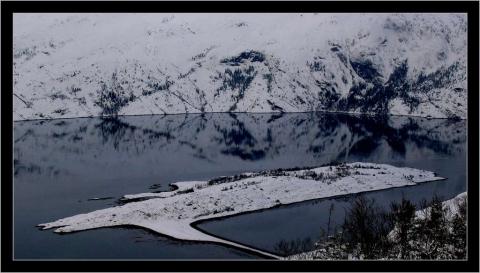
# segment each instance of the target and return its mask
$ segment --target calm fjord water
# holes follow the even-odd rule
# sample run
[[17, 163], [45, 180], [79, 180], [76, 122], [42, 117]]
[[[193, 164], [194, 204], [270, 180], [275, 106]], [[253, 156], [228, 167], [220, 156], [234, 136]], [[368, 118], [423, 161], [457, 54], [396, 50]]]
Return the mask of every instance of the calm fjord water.
[[[351, 162], [358, 161], [384, 163], [430, 170], [448, 179], [417, 186], [367, 193], [368, 197], [374, 197], [379, 205], [388, 206], [390, 202], [405, 197], [416, 202], [437, 195], [444, 199], [448, 199], [466, 190], [466, 121], [401, 117], [380, 118], [322, 113], [262, 114], [213, 114], [197, 114], [157, 116], [133, 116], [116, 119], [84, 118], [46, 121], [23, 121], [14, 123], [14, 255], [16, 259], [105, 258], [144, 258], [211, 258], [258, 258], [253, 255], [231, 248], [208, 243], [181, 242], [139, 229], [126, 228], [100, 229], [64, 235], [55, 234], [51, 231], [40, 231], [35, 225], [46, 222], [115, 205], [121, 195], [169, 189], [168, 184], [177, 181], [198, 180], [250, 171], [301, 166], [313, 166], [335, 162]], [[322, 228], [327, 230], [329, 218], [331, 227], [342, 222], [349, 197], [313, 201], [201, 223], [198, 227], [211, 233], [272, 252], [282, 240], [315, 239]], [[103, 200], [88, 199], [111, 197]]]

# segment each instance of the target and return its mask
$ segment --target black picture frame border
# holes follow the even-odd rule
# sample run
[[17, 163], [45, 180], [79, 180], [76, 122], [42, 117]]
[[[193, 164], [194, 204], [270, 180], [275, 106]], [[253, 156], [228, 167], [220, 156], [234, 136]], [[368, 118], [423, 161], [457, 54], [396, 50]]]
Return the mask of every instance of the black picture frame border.
[[[181, 1], [177, 2], [124, 1], [118, 2], [85, 2], [81, 1], [71, 2], [47, 1], [43, 2], [31, 1], [1, 2], [1, 47], [2, 51], [1, 114], [1, 140], [2, 144], [1, 185], [1, 215], [2, 219], [1, 232], [1, 271], [37, 271], [41, 272], [74, 271], [103, 271], [107, 272], [144, 271], [183, 271], [214, 272], [223, 271], [242, 272], [249, 271], [280, 272], [303, 271], [434, 271], [479, 271], [478, 209], [479, 175], [478, 161], [479, 155], [479, 118], [478, 74], [479, 60], [478, 49], [479, 3], [474, 1], [408, 2], [379, 2], [375, 1], [355, 2], [344, 1], [338, 2], [204, 2]], [[13, 13], [25, 13], [27, 12], [95, 12], [99, 13], [118, 12], [239, 12], [328, 12], [356, 13], [363, 12], [374, 13], [389, 12], [410, 13], [414, 12], [427, 13], [467, 13], [468, 19], [468, 141], [468, 217], [468, 259], [464, 261], [276, 261], [266, 260], [244, 261], [221, 260], [189, 261], [121, 261], [80, 260], [76, 261], [13, 261], [12, 199], [13, 177], [12, 162], [13, 154], [12, 87], [13, 31], [12, 27]]]

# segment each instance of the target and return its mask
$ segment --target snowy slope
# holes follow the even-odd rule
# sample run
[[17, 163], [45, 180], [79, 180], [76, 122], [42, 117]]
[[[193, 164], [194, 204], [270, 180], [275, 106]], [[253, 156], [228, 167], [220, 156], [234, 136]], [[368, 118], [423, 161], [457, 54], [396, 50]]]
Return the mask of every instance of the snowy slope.
[[122, 115], [207, 112], [268, 112], [277, 111], [292, 112], [320, 110], [466, 118], [466, 28], [466, 15], [456, 14], [107, 14], [14, 14], [14, 120], [107, 115]]
[[[456, 215], [459, 213], [459, 208], [462, 204], [465, 205], [467, 201], [467, 192], [463, 192], [451, 199], [446, 200], [442, 202], [442, 208], [446, 211], [446, 215], [447, 219], [451, 219]], [[430, 214], [431, 208], [432, 207], [428, 207], [420, 210], [417, 210], [415, 214], [416, 217], [421, 219], [425, 219], [426, 216]]]

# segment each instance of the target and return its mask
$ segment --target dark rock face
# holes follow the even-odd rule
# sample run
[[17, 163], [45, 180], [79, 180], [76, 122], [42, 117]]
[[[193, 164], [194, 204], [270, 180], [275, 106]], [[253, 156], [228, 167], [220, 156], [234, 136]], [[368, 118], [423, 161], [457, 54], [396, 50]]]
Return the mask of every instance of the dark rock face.
[[363, 61], [350, 61], [350, 63], [356, 73], [367, 82], [371, 82], [373, 81], [380, 76], [380, 75], [374, 67], [371, 61], [367, 60]]
[[221, 63], [230, 65], [234, 66], [238, 66], [246, 61], [255, 62], [261, 62], [265, 61], [265, 56], [262, 52], [255, 51], [251, 50], [253, 51], [246, 51], [241, 53], [237, 56], [232, 57], [221, 60]]
[[[351, 62], [352, 67], [359, 77], [363, 80], [352, 86], [346, 98], [342, 98], [335, 103], [335, 97], [326, 97], [327, 105], [331, 110], [350, 111], [356, 111], [372, 113], [380, 115], [385, 115], [390, 113], [389, 103], [394, 99], [399, 98], [408, 108], [410, 112], [415, 111], [419, 105], [421, 96], [427, 94], [427, 97], [432, 90], [438, 89], [444, 87], [451, 86], [454, 81], [455, 75], [459, 73], [459, 64], [457, 63], [445, 68], [444, 67], [432, 73], [426, 75], [422, 73], [416, 78], [410, 80], [407, 76], [409, 69], [408, 60], [406, 59], [396, 66], [386, 82], [382, 82], [382, 77], [369, 61], [361, 62]], [[325, 94], [330, 94], [330, 90], [326, 90]], [[460, 89], [455, 89], [461, 91]]]
[[360, 110], [362, 112], [373, 112], [380, 115], [385, 115], [389, 113], [388, 103], [394, 98], [396, 98], [401, 90], [408, 90], [406, 86], [406, 76], [408, 69], [407, 61], [402, 62], [392, 73], [386, 83], [382, 83], [381, 76], [368, 60], [362, 63], [358, 62], [352, 63], [352, 66], [357, 73], [364, 81], [356, 85], [351, 88], [347, 98], [340, 100], [338, 104], [338, 109], [344, 111]]

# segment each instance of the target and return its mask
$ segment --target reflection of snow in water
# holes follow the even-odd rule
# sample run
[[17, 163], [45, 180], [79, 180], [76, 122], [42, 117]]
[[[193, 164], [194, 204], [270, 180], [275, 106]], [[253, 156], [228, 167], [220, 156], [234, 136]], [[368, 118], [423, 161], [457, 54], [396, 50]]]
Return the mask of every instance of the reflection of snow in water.
[[[229, 167], [219, 167], [224, 171], [230, 168], [233, 175], [236, 171], [233, 166], [243, 164], [250, 170], [272, 169], [280, 167], [313, 166], [338, 161], [346, 161], [357, 156], [370, 156], [370, 161], [381, 162], [383, 156], [399, 159], [432, 153], [450, 155], [462, 151], [466, 138], [465, 121], [437, 120], [406, 117], [392, 117], [387, 121], [374, 118], [334, 114], [303, 113], [299, 114], [285, 114], [273, 119], [271, 114], [221, 114], [125, 117], [118, 119], [82, 119], [24, 122], [15, 122], [15, 173], [29, 172], [57, 174], [61, 172], [74, 173], [90, 173], [125, 176], [135, 174], [142, 175], [146, 164], [155, 164], [160, 171], [156, 174], [161, 176], [176, 164], [188, 163], [195, 158], [195, 164], [189, 166], [201, 172], [228, 163]], [[69, 163], [80, 159], [83, 164], [79, 168]], [[120, 163], [127, 162], [132, 168], [118, 167]], [[105, 167], [111, 171], [104, 173]]]

